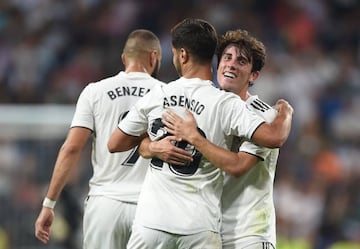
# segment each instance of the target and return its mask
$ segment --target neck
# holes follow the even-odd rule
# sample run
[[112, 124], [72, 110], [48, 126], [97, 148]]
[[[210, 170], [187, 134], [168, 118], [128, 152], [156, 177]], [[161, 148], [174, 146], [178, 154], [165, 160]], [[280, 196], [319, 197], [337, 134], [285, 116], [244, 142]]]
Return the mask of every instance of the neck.
[[244, 89], [244, 91], [242, 91], [239, 93], [238, 94], [239, 97], [244, 101], [245, 101], [252, 95], [246, 90], [248, 89]]
[[149, 73], [149, 71], [145, 65], [141, 63], [139, 63], [133, 62], [135, 63], [130, 63], [127, 65], [126, 66], [125, 72], [127, 73], [134, 72], [140, 72]]
[[182, 77], [187, 78], [199, 78], [203, 80], [209, 80], [211, 81], [213, 79], [212, 70], [211, 64], [199, 65], [200, 64], [193, 65], [195, 64], [190, 64], [186, 66], [184, 66], [182, 73]]

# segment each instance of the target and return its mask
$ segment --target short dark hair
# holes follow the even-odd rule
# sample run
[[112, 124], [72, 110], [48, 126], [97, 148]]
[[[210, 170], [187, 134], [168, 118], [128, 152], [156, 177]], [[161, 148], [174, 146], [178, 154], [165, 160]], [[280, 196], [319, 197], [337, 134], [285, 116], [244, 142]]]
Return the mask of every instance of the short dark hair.
[[233, 44], [238, 47], [242, 51], [244, 52], [246, 56], [249, 60], [252, 65], [252, 71], [260, 71], [265, 64], [266, 56], [266, 50], [264, 44], [251, 35], [248, 31], [239, 29], [233, 30], [228, 31], [220, 37], [216, 55], [217, 53], [218, 63], [220, 61], [225, 49], [228, 45]]
[[158, 37], [152, 32], [150, 30], [142, 29], [138, 29], [133, 31], [128, 35], [124, 48], [123, 53], [130, 57], [136, 57], [140, 55], [140, 54], [147, 53], [153, 50], [157, 50], [161, 53], [160, 41]]
[[208, 62], [212, 61], [217, 45], [217, 34], [215, 28], [211, 24], [204, 20], [200, 19], [190, 18], [186, 18], [171, 29], [172, 41], [172, 46], [176, 49], [184, 48], [200, 63]]

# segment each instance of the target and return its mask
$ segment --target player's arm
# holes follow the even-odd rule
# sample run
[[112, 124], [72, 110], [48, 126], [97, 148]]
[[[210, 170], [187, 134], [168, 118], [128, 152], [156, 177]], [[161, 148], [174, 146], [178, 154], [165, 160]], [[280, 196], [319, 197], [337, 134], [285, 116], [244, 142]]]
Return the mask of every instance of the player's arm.
[[147, 136], [145, 132], [142, 136], [135, 136], [129, 135], [125, 133], [120, 129], [116, 128], [111, 135], [107, 145], [108, 149], [110, 153], [121, 152], [129, 150], [140, 144], [141, 140], [145, 137]]
[[79, 159], [84, 148], [90, 136], [92, 131], [85, 128], [75, 127], [70, 129], [69, 133], [64, 143], [60, 149], [55, 165], [49, 187], [46, 197], [44, 201], [42, 209], [36, 221], [35, 226], [35, 235], [38, 239], [44, 243], [48, 242], [50, 238], [50, 229], [54, 218], [54, 214], [53, 207], [60, 194], [64, 187], [73, 169], [78, 166]]
[[291, 126], [292, 119], [293, 109], [290, 104], [286, 101], [281, 99], [277, 101], [275, 108], [278, 112], [278, 114], [272, 123], [264, 123], [259, 126], [254, 133], [252, 137], [252, 140], [261, 145], [266, 147], [273, 148], [277, 148], [282, 146], [285, 142], [290, 134]]
[[220, 147], [212, 143], [201, 135], [198, 131], [196, 121], [191, 113], [186, 109], [186, 119], [183, 119], [174, 112], [169, 110], [163, 114], [163, 122], [166, 126], [168, 131], [178, 137], [187, 141], [191, 144], [195, 146], [198, 151], [212, 163], [226, 172], [234, 176], [240, 176], [245, 173], [258, 162], [259, 158], [253, 155], [243, 152], [235, 153]]
[[151, 158], [156, 157], [168, 163], [175, 165], [184, 165], [191, 161], [192, 161], [192, 154], [186, 151], [175, 146], [174, 143], [179, 140], [174, 136], [168, 136], [158, 141], [151, 141], [149, 137], [144, 138], [141, 142], [139, 149], [139, 154], [145, 158]]

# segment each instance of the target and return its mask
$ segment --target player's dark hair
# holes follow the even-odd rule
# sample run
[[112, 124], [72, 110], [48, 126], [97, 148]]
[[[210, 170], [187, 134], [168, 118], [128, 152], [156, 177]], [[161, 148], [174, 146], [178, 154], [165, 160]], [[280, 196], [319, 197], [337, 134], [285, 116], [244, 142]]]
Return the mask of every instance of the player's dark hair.
[[262, 69], [265, 64], [266, 56], [266, 50], [264, 44], [256, 39], [255, 37], [251, 36], [249, 32], [245, 30], [237, 29], [239, 30], [232, 30], [228, 31], [220, 37], [218, 46], [216, 54], [218, 59], [218, 65], [220, 61], [225, 49], [228, 45], [233, 44], [238, 47], [243, 52], [249, 61], [252, 65], [252, 72], [259, 71]]
[[184, 48], [200, 63], [208, 62], [212, 60], [216, 49], [217, 43], [217, 34], [215, 28], [211, 24], [204, 20], [192, 18], [186, 18], [171, 29], [172, 41], [172, 46], [176, 49]]

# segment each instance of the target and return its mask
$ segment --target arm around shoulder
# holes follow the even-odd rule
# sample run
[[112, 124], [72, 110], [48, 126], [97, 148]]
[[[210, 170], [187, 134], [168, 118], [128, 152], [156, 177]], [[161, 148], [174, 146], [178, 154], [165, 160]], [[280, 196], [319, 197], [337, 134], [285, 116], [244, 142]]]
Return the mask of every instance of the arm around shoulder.
[[286, 101], [282, 99], [277, 101], [275, 108], [278, 110], [278, 114], [272, 123], [264, 123], [258, 127], [258, 129], [253, 133], [252, 139], [257, 143], [263, 146], [271, 148], [278, 148], [282, 146], [286, 141], [290, 133], [292, 120], [293, 110], [292, 106]]
[[257, 163], [259, 159], [255, 156], [244, 152], [233, 152], [218, 146], [212, 143], [208, 140], [200, 135], [194, 137], [192, 143], [202, 154], [205, 157], [213, 164], [217, 167], [223, 170], [229, 174], [236, 177], [240, 177], [244, 174]]
[[197, 124], [192, 114], [188, 111], [186, 111], [186, 118], [185, 120], [180, 117], [170, 110], [163, 114], [163, 121], [166, 126], [168, 131], [178, 137], [187, 141], [191, 144], [195, 146], [197, 150], [213, 164], [217, 167], [223, 170], [229, 174], [238, 177], [245, 173], [253, 166], [258, 162], [258, 158], [254, 156], [244, 152], [240, 152], [236, 153], [223, 148], [216, 145], [212, 143], [200, 134], [197, 128]]

